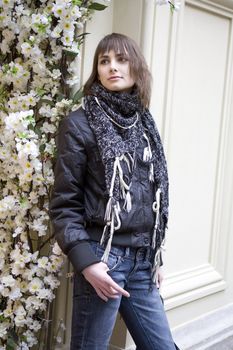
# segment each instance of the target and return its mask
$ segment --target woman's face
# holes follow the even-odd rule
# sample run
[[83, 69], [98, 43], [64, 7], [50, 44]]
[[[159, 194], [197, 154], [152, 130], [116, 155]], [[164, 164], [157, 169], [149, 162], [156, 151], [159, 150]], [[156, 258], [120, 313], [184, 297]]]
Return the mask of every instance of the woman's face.
[[111, 50], [99, 55], [98, 60], [98, 64], [97, 68], [99, 80], [104, 87], [110, 91], [129, 92], [135, 83], [135, 80], [131, 77], [130, 72], [129, 60], [127, 59], [126, 55], [118, 54]]

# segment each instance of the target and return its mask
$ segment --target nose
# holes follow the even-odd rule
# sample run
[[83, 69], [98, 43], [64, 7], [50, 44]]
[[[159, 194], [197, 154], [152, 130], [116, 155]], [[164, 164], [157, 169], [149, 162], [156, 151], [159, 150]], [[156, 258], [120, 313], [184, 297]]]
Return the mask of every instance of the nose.
[[112, 72], [116, 72], [117, 70], [117, 65], [115, 61], [116, 60], [111, 60], [110, 67], [110, 71]]

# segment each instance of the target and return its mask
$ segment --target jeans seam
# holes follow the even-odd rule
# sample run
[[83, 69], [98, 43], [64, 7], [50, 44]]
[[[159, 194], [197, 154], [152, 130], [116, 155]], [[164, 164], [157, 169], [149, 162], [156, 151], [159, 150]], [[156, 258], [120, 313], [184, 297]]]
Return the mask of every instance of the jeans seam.
[[[149, 346], [153, 346], [153, 343], [152, 345], [151, 341], [148, 336], [146, 331], [145, 330], [145, 329], [139, 317], [138, 316], [137, 311], [136, 313], [133, 305], [130, 300], [129, 298], [128, 303], [129, 301], [129, 305], [133, 311], [134, 314], [136, 319], [137, 319], [144, 334], [146, 339], [147, 339]], [[137, 350], [140, 350], [138, 347]], [[137, 347], [137, 344], [136, 345]]]

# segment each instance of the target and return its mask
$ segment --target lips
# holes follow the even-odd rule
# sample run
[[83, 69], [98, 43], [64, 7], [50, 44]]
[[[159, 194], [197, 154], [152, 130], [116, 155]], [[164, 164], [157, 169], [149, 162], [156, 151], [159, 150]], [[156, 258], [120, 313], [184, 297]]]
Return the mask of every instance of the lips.
[[122, 79], [122, 77], [120, 76], [110, 76], [112, 77], [108, 78], [108, 80], [115, 80]]

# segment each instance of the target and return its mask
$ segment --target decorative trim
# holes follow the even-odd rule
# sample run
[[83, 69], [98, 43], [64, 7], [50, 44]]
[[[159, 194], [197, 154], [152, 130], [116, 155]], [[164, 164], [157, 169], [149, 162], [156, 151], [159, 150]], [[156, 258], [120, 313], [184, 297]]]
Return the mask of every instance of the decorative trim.
[[211, 294], [216, 293], [225, 289], [226, 283], [223, 279], [221, 275], [209, 264], [205, 264], [189, 270], [184, 271], [168, 276], [164, 283], [161, 295], [164, 297], [165, 309], [168, 310], [201, 298]]
[[200, 350], [207, 349], [211, 350], [222, 349], [228, 350], [232, 349], [232, 344], [231, 340], [233, 336], [233, 304], [229, 304], [203, 316], [173, 329], [172, 333], [175, 340], [182, 350]]
[[196, 7], [213, 12], [226, 17], [228, 18], [232, 18], [233, 16], [233, 9], [225, 7], [225, 6], [218, 4], [220, 3], [215, 3], [214, 1], [204, 0], [186, 0], [186, 4], [195, 6]]
[[[227, 59], [226, 64], [222, 107], [221, 116], [221, 129], [219, 133], [218, 156], [215, 180], [215, 192], [212, 213], [212, 228], [209, 253], [209, 264], [203, 265], [187, 271], [182, 271], [177, 274], [168, 276], [164, 284], [162, 295], [164, 296], [166, 310], [168, 310], [212, 294], [216, 293], [225, 289], [226, 285], [224, 278], [226, 266], [227, 246], [223, 241], [223, 235], [227, 237], [229, 234], [225, 217], [227, 215], [226, 210], [226, 196], [224, 199], [224, 179], [227, 162], [227, 146], [229, 137], [230, 109], [232, 90], [231, 82], [233, 75], [232, 55], [233, 49], [233, 25], [232, 21], [233, 17], [233, 11], [217, 4], [206, 0], [186, 0], [185, 5], [191, 5], [214, 14], [228, 18], [230, 23], [228, 41], [228, 50], [226, 54]], [[185, 8], [183, 7], [180, 13], [180, 17], [177, 24], [173, 27], [173, 40], [169, 42], [172, 47], [168, 53], [171, 58], [168, 65], [170, 81], [167, 81], [167, 95], [164, 97], [167, 102], [164, 125], [165, 140], [165, 144], [169, 150], [169, 141], [172, 130], [173, 90], [177, 76], [172, 77], [171, 71], [175, 69], [180, 48], [180, 39], [183, 28], [183, 19]], [[169, 151], [168, 152], [168, 163], [169, 161]]]

